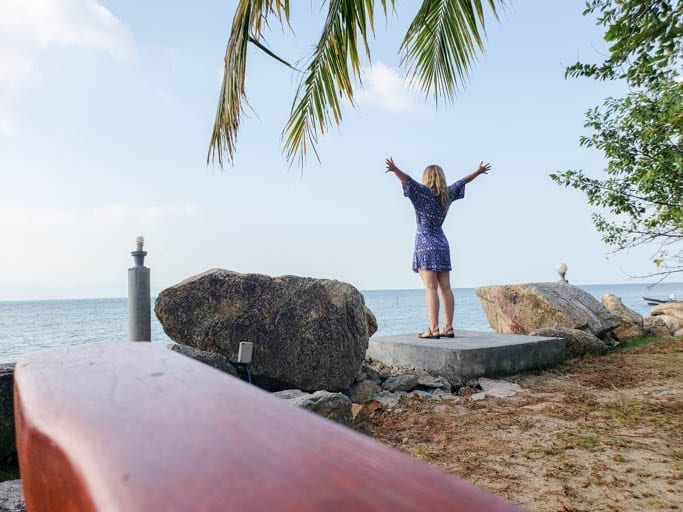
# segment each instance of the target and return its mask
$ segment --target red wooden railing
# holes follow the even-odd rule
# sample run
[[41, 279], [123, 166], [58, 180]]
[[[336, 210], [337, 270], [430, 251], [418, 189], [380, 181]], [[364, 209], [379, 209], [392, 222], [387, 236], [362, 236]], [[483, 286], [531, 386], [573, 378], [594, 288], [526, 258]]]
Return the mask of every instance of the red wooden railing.
[[31, 354], [18, 361], [15, 374], [15, 412], [19, 461], [28, 511], [226, 511], [324, 510], [431, 511], [506, 511], [521, 510], [492, 494], [348, 429], [296, 408], [256, 388], [160, 346], [141, 343], [114, 343], [48, 350]]

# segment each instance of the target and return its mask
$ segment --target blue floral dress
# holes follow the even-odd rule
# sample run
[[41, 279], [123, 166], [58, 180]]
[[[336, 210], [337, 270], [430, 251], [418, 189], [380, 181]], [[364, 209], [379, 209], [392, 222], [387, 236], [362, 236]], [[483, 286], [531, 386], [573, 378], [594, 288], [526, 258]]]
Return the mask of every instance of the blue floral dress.
[[[403, 184], [404, 196], [408, 197], [415, 208], [417, 228], [412, 268], [415, 273], [422, 269], [440, 272], [451, 270], [450, 252], [449, 243], [441, 227], [448, 213], [444, 211], [439, 198], [434, 195], [431, 189], [408, 176], [408, 182]], [[448, 187], [449, 204], [464, 197], [465, 189], [465, 178], [457, 181]]]

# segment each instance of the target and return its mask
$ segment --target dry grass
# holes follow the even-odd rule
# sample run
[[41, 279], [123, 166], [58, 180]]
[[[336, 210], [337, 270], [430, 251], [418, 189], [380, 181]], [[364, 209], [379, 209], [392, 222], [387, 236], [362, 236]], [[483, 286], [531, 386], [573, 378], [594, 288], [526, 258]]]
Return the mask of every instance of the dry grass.
[[609, 355], [570, 362], [561, 369], [512, 379], [528, 390], [514, 397], [450, 405], [414, 400], [401, 404], [400, 412], [376, 414], [359, 429], [411, 455], [475, 483], [531, 510], [544, 511], [595, 511], [680, 510], [683, 506], [683, 338], [615, 351]]

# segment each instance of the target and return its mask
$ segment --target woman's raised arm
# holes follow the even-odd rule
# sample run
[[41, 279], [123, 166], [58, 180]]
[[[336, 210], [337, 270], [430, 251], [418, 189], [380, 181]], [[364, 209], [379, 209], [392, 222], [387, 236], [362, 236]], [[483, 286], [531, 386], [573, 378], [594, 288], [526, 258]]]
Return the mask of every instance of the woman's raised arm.
[[491, 167], [490, 163], [483, 164], [485, 162], [481, 161], [477, 169], [472, 173], [468, 175], [464, 178], [466, 183], [470, 183], [472, 181], [477, 177], [482, 174], [487, 174]]
[[409, 180], [408, 175], [401, 171], [394, 163], [392, 157], [385, 160], [386, 168], [386, 173], [390, 173], [390, 172], [394, 173], [399, 180], [403, 183], [407, 183]]

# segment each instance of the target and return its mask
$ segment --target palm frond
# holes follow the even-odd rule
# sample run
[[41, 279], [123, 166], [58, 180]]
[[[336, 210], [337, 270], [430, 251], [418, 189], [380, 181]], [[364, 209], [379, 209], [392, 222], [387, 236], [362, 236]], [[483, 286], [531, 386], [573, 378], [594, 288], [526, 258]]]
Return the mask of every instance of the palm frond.
[[483, 48], [482, 35], [485, 31], [484, 3], [487, 3], [493, 14], [497, 17], [496, 5], [504, 6], [504, 0], [424, 0], [405, 36], [400, 49], [402, 56], [401, 63], [406, 69], [410, 83], [418, 87], [427, 96], [432, 95], [437, 103], [441, 99], [452, 100], [458, 87], [464, 82], [473, 61]]
[[248, 44], [250, 40], [258, 41], [268, 21], [268, 17], [273, 15], [281, 21], [289, 21], [290, 11], [290, 0], [239, 0], [233, 20], [230, 37], [228, 41], [224, 62], [224, 74], [220, 91], [218, 105], [207, 157], [207, 163], [217, 160], [222, 167], [224, 155], [232, 161], [236, 148], [236, 139], [244, 103], [246, 102], [245, 83]]
[[[370, 58], [368, 36], [374, 33], [374, 0], [329, 0], [328, 12], [321, 35], [295, 96], [289, 120], [283, 132], [286, 157], [291, 163], [296, 157], [302, 164], [309, 148], [317, 155], [315, 148], [319, 135], [324, 134], [332, 123], [339, 124], [342, 117], [342, 102], [345, 97], [353, 104], [353, 79], [360, 79], [361, 67], [359, 48], [359, 38], [366, 56]], [[388, 6], [394, 6], [394, 0], [380, 0], [386, 16]]]

